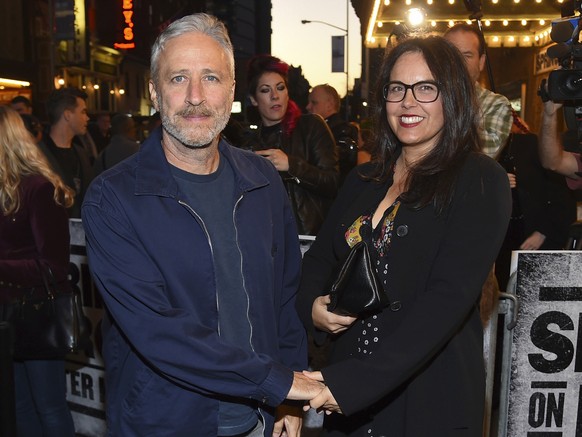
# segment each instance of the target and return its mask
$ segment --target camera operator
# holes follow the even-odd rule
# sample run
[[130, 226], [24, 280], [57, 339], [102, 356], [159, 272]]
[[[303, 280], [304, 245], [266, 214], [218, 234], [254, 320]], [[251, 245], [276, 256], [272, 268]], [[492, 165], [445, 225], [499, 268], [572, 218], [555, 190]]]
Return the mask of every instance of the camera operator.
[[[579, 151], [582, 140], [582, 126], [576, 113], [578, 108], [572, 106], [582, 103], [582, 44], [580, 44], [580, 14], [576, 15], [576, 11], [582, 12], [582, 0], [573, 0], [562, 6], [562, 18], [553, 21], [550, 36], [555, 43], [547, 49], [547, 57], [558, 60], [561, 67], [551, 72], [546, 80], [542, 81], [538, 92], [543, 102], [542, 120], [539, 137], [539, 154], [541, 163], [545, 168], [565, 176], [569, 188], [575, 190], [582, 190], [582, 164]], [[564, 134], [558, 133], [558, 112], [562, 107], [568, 130]], [[567, 137], [570, 133], [573, 137], [572, 141]], [[568, 142], [564, 150], [564, 142], [567, 138]]]
[[[575, 190], [582, 189], [582, 163], [580, 154], [564, 150], [562, 138], [558, 130], [558, 113], [563, 105], [548, 98], [542, 97], [544, 101], [542, 115], [542, 119], [539, 137], [539, 154], [541, 162], [544, 168], [551, 170], [566, 177], [566, 181], [569, 188]], [[548, 90], [542, 89], [542, 94]]]
[[495, 272], [501, 290], [506, 290], [510, 274], [512, 251], [519, 250], [560, 250], [567, 246], [570, 226], [576, 219], [576, 203], [572, 191], [567, 187], [563, 176], [543, 168], [539, 158], [538, 147], [539, 137], [530, 131], [526, 124], [514, 110], [512, 130], [508, 141], [497, 156], [497, 161], [508, 171], [513, 200], [511, 221], [495, 265]]

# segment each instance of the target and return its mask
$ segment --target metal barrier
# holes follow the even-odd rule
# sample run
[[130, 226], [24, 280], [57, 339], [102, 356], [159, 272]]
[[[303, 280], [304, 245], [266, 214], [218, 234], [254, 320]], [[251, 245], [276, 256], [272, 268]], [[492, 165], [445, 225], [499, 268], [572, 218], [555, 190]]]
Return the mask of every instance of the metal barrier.
[[[497, 338], [502, 340], [501, 356], [499, 374], [499, 408], [497, 418], [497, 433], [492, 436], [503, 437], [507, 437], [507, 432], [509, 401], [509, 386], [510, 378], [513, 341], [512, 343], [513, 329], [517, 324], [518, 301], [515, 295], [515, 272], [512, 276], [513, 280], [512, 286], [508, 285], [509, 293], [502, 293], [500, 297], [499, 309], [498, 313], [504, 315], [504, 328], [502, 334]], [[511, 285], [512, 279], [509, 280]]]
[[[507, 292], [500, 293], [497, 306], [484, 330], [484, 352], [486, 375], [486, 396], [483, 433], [483, 437], [506, 436], [506, 430], [501, 429], [507, 424], [508, 384], [509, 370], [511, 362], [511, 340], [512, 330], [516, 324], [516, 317], [517, 299], [515, 295], [515, 272], [509, 279]], [[500, 317], [503, 322], [503, 332], [498, 332]], [[497, 357], [497, 352], [501, 352], [501, 356]], [[498, 343], [501, 340], [501, 349]]]
[[570, 225], [568, 239], [565, 246], [565, 250], [582, 250], [582, 221], [577, 221]]

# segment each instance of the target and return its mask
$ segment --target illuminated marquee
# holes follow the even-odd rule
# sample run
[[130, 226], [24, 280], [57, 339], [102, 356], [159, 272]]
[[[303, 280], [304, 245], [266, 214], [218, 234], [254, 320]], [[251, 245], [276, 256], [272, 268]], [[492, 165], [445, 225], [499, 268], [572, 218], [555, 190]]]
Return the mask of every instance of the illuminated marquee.
[[134, 33], [133, 29], [134, 25], [133, 20], [133, 0], [122, 0], [122, 10], [124, 22], [123, 35], [123, 42], [114, 43], [114, 48], [119, 49], [131, 49], [135, 48]]

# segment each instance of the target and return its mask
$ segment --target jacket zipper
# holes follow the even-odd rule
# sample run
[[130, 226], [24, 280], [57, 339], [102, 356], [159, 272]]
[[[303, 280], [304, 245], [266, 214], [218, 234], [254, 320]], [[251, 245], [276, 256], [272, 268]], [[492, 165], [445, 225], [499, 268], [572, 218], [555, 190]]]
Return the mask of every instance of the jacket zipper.
[[242, 281], [243, 290], [244, 290], [247, 301], [247, 306], [246, 315], [250, 330], [249, 344], [253, 352], [255, 352], [254, 347], [252, 342], [253, 334], [253, 326], [249, 316], [250, 308], [250, 300], [246, 286], [246, 282], [245, 277], [243, 271], [243, 257], [241, 249], [239, 243], [238, 232], [238, 228], [236, 222], [236, 211], [240, 202], [244, 196], [242, 193], [235, 203], [232, 216], [235, 233], [236, 244], [239, 252], [240, 260], [240, 273]]
[[[241, 261], [240, 270], [243, 288], [247, 301], [247, 308], [246, 315], [250, 330], [249, 344], [253, 352], [255, 352], [252, 342], [253, 332], [253, 326], [249, 316], [250, 306], [250, 299], [246, 287], [246, 283], [243, 271], [243, 258], [239, 243], [238, 234], [238, 229], [235, 218], [237, 207], [245, 195], [241, 194], [234, 206], [232, 215], [235, 232], [237, 248], [238, 248]], [[213, 248], [209, 233], [203, 220], [195, 211], [192, 207], [183, 201], [178, 200], [179, 204], [187, 208], [194, 216], [198, 220], [202, 227], [206, 236], [211, 252], [212, 256], [214, 256]], [[262, 433], [264, 436], [265, 426], [265, 418], [261, 408], [259, 405], [258, 410], [261, 419], [262, 425]], [[216, 293], [216, 306], [218, 312], [219, 308], [218, 295]], [[220, 336], [220, 324], [218, 319], [218, 333]]]
[[[241, 262], [240, 266], [240, 270], [244, 292], [247, 299], [247, 309], [246, 314], [250, 329], [250, 333], [249, 344], [253, 352], [255, 352], [254, 347], [252, 342], [253, 332], [253, 326], [249, 316], [250, 306], [250, 300], [246, 286], [245, 277], [243, 273], [243, 259], [242, 252], [240, 248], [238, 234], [238, 229], [235, 218], [237, 208], [244, 196], [242, 193], [235, 203], [233, 210], [233, 225], [235, 230], [236, 242], [240, 257]], [[262, 434], [264, 437], [265, 429], [265, 425], [266, 421], [261, 407], [259, 404], [257, 410], [260, 416], [260, 420], [262, 428]]]
[[[209, 233], [205, 224], [201, 217], [197, 214], [193, 208], [185, 202], [181, 200], [177, 200], [179, 204], [187, 208], [200, 224], [207, 238], [208, 243], [211, 251], [211, 254], [214, 260], [214, 255], [212, 242]], [[219, 310], [219, 306], [218, 295], [219, 294], [215, 293], [216, 304], [217, 314]], [[217, 329], [220, 337], [220, 320], [221, 319], [217, 318]]]

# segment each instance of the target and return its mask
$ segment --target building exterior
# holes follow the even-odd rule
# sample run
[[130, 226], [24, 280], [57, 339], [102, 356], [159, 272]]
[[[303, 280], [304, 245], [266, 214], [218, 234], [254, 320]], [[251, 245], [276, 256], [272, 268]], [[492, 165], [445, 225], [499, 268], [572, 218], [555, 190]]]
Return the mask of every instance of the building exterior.
[[[541, 83], [558, 65], [558, 60], [548, 57], [547, 50], [554, 43], [551, 39], [552, 22], [564, 16], [572, 16], [577, 13], [574, 9], [575, 1], [547, 0], [521, 2], [517, 0], [455, 1], [438, 1], [426, 0], [411, 2], [404, 0], [350, 0], [361, 22], [362, 48], [362, 75], [360, 98], [364, 101], [370, 101], [374, 90], [376, 74], [385, 51], [393, 45], [404, 24], [412, 34], [442, 34], [450, 25], [461, 22], [468, 22], [481, 27], [488, 46], [491, 76], [485, 71], [481, 78], [482, 84], [487, 87], [494, 85], [495, 91], [506, 96], [535, 133], [539, 128], [542, 104], [537, 92]], [[413, 29], [407, 21], [408, 13], [413, 8], [419, 8], [425, 15], [424, 27]]]
[[[54, 87], [69, 85], [84, 88], [89, 96], [88, 107], [93, 114], [100, 111], [125, 112], [145, 116], [151, 112], [148, 89], [150, 47], [159, 32], [172, 21], [186, 14], [203, 11], [216, 15], [226, 22], [234, 45], [237, 77], [236, 99], [244, 110], [246, 76], [245, 66], [249, 58], [257, 53], [269, 53], [271, 36], [271, 0], [0, 0], [0, 40], [4, 42], [0, 47], [0, 104], [5, 104], [20, 93], [31, 99], [35, 113], [41, 118], [45, 117], [44, 101]], [[537, 95], [539, 85], [557, 65], [557, 61], [548, 58], [546, 51], [552, 43], [549, 34], [552, 20], [567, 12], [558, 0], [544, 0], [533, 3], [510, 0], [482, 1], [481, 19], [489, 48], [489, 59], [496, 90], [509, 98], [533, 130], [538, 129], [541, 104]], [[351, 93], [350, 111], [352, 119], [361, 120], [367, 117], [377, 69], [394, 33], [397, 23], [404, 22], [407, 9], [421, 5], [434, 24], [426, 31], [440, 33], [452, 22], [466, 21], [473, 15], [460, 0], [445, 2], [415, 2], [413, 6], [405, 4], [405, 0], [349, 0], [361, 21], [362, 55], [362, 76]], [[485, 73], [481, 79], [488, 86], [489, 79]]]
[[[0, 104], [6, 104], [17, 95], [24, 95], [32, 101], [35, 113], [41, 118], [45, 117], [44, 100], [55, 87], [74, 86], [84, 89], [88, 95], [88, 107], [91, 113], [102, 112], [122, 112], [146, 116], [152, 112], [148, 90], [150, 48], [158, 34], [173, 21], [187, 14], [203, 11], [217, 16], [225, 22], [229, 30], [235, 50], [237, 82], [244, 84], [244, 67], [248, 59], [256, 53], [270, 53], [271, 23], [271, 0], [166, 0], [162, 2], [149, 0], [0, 0], [0, 40], [11, 42], [0, 46]], [[244, 89], [236, 90], [236, 100], [244, 100]]]

